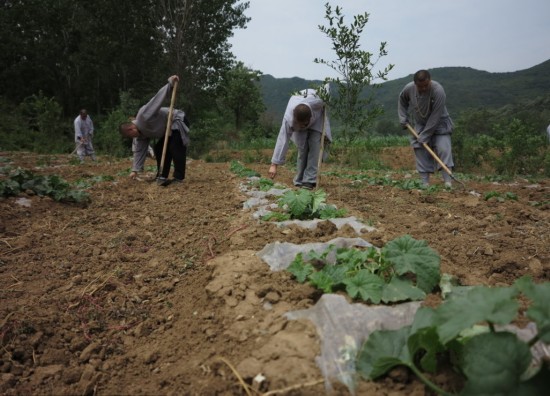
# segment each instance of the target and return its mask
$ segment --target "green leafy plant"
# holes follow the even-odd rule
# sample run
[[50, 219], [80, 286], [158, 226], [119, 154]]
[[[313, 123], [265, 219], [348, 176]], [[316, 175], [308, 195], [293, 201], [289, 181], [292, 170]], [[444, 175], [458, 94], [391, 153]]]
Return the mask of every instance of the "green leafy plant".
[[434, 184], [427, 187], [423, 185], [422, 181], [418, 178], [400, 179], [393, 179], [390, 175], [380, 176], [370, 176], [362, 173], [349, 175], [337, 173], [338, 172], [327, 172], [327, 174], [341, 178], [349, 179], [355, 181], [365, 182], [369, 185], [388, 186], [406, 190], [424, 190], [429, 193], [434, 193], [442, 191], [445, 188], [440, 185]]
[[261, 218], [262, 221], [276, 221], [278, 222], [290, 220], [290, 215], [289, 213], [275, 212], [270, 212], [265, 215], [264, 214]]
[[503, 202], [506, 200], [513, 200], [517, 202], [518, 198], [516, 194], [511, 192], [507, 192], [503, 194], [499, 192], [494, 191], [490, 191], [486, 193], [485, 194], [483, 199], [487, 201], [493, 198], [499, 202]]
[[88, 203], [90, 200], [89, 194], [84, 191], [72, 189], [70, 184], [56, 175], [45, 176], [41, 175], [36, 176], [32, 172], [18, 168], [11, 172], [8, 179], [0, 181], [0, 196], [15, 196], [24, 191], [31, 190], [36, 194], [40, 196], [48, 196], [52, 198], [56, 201], [65, 202]]
[[108, 175], [100, 175], [98, 176], [94, 176], [90, 178], [77, 180], [74, 184], [74, 186], [81, 189], [85, 189], [89, 188], [93, 185], [101, 182], [108, 181], [113, 181], [115, 177]]
[[285, 187], [284, 186], [279, 184], [275, 184], [271, 179], [261, 177], [259, 180], [255, 180], [249, 183], [253, 186], [257, 188], [261, 191], [267, 191], [273, 188], [280, 189], [284, 189]]
[[[363, 345], [357, 357], [356, 368], [361, 377], [371, 380], [379, 378], [396, 366], [405, 366], [415, 373], [428, 387], [441, 394], [450, 394], [433, 384], [424, 373], [437, 373], [438, 363], [443, 360], [452, 364], [455, 370], [465, 378], [466, 382], [461, 394], [466, 395], [490, 394], [495, 395], [542, 395], [550, 388], [549, 365], [545, 360], [540, 366], [532, 366], [533, 357], [529, 348], [539, 341], [550, 343], [550, 307], [547, 302], [550, 297], [550, 283], [535, 284], [528, 278], [522, 278], [510, 287], [494, 287], [476, 286], [452, 291], [448, 300], [436, 308], [421, 307], [417, 312], [412, 325], [396, 330], [374, 331]], [[530, 302], [525, 315], [536, 323], [539, 333], [525, 343], [512, 332], [496, 327], [508, 325], [519, 317], [519, 298]]]
[[326, 219], [338, 217], [343, 217], [346, 213], [345, 209], [338, 209], [333, 205], [329, 205], [325, 203], [326, 199], [326, 193], [321, 189], [313, 191], [313, 190], [300, 189], [288, 191], [277, 201], [280, 208], [285, 208], [290, 215], [291, 219], [303, 220], [320, 218], [321, 219]]
[[314, 252], [309, 253], [305, 258], [303, 254], [298, 254], [287, 270], [293, 274], [298, 282], [303, 283], [307, 281], [319, 289], [326, 293], [342, 290], [346, 292], [350, 297], [377, 304], [381, 302], [388, 303], [409, 300], [421, 300], [438, 285], [440, 278], [440, 259], [437, 253], [427, 246], [426, 242], [415, 240], [410, 235], [405, 235], [390, 242], [381, 249], [371, 247], [366, 250], [351, 249], [345, 248], [336, 249], [335, 262], [331, 263], [328, 258], [333, 255], [334, 247], [330, 247], [320, 255]]
[[240, 177], [250, 177], [255, 176], [259, 177], [260, 175], [259, 173], [255, 171], [245, 167], [244, 165], [239, 162], [235, 160], [232, 160], [230, 164], [230, 171], [234, 173]]
[[319, 218], [322, 219], [341, 218], [347, 215], [347, 210], [343, 208], [337, 208], [333, 205], [323, 205], [320, 211]]

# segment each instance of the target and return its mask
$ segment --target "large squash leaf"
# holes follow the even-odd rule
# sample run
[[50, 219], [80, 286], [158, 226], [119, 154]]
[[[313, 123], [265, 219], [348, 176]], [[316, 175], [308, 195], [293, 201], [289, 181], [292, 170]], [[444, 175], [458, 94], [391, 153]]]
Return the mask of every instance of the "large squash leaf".
[[426, 293], [430, 293], [438, 284], [440, 279], [440, 258], [438, 254], [426, 244], [426, 242], [413, 239], [410, 235], [406, 235], [389, 242], [382, 249], [386, 259], [393, 263], [396, 272], [400, 275], [411, 273], [416, 275], [416, 286], [421, 289]]

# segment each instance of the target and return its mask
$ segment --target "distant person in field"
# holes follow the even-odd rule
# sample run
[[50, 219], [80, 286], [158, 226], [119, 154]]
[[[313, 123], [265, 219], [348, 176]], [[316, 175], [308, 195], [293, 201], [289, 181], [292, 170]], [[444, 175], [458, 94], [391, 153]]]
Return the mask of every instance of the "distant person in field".
[[269, 177], [275, 178], [278, 166], [284, 164], [291, 140], [298, 148], [297, 169], [293, 182], [295, 186], [307, 189], [312, 189], [316, 187], [322, 134], [324, 127], [326, 141], [332, 142], [330, 124], [325, 112], [325, 104], [317, 95], [316, 91], [312, 89], [306, 89], [291, 97], [288, 103], [274, 150], [269, 171]]
[[74, 123], [76, 150], [76, 152], [82, 164], [86, 156], [91, 156], [92, 160], [96, 162], [96, 158], [92, 142], [94, 128], [92, 120], [88, 114], [86, 109], [81, 109], [79, 115], [75, 118]]
[[[185, 179], [187, 150], [190, 140], [189, 136], [190, 124], [183, 110], [173, 109], [171, 124], [171, 134], [168, 140], [164, 163], [162, 167], [162, 174], [159, 174], [169, 113], [169, 107], [161, 107], [164, 101], [170, 99], [175, 81], [179, 81], [179, 77], [175, 75], [169, 78], [167, 84], [159, 90], [155, 96], [146, 104], [140, 108], [135, 118], [131, 121], [120, 124], [119, 129], [122, 136], [133, 138], [132, 148], [133, 152], [133, 164], [130, 178], [135, 179], [138, 173], [144, 171], [144, 165], [148, 152], [150, 139], [157, 138], [157, 142], [154, 146], [154, 156], [157, 162], [157, 179], [160, 185], [167, 186], [173, 182], [180, 183]], [[173, 179], [168, 179], [172, 160], [174, 165]]]
[[[454, 166], [452, 154], [451, 137], [453, 129], [453, 124], [446, 107], [446, 95], [442, 85], [431, 79], [430, 73], [426, 70], [419, 70], [414, 75], [413, 81], [405, 85], [398, 98], [398, 115], [400, 124], [405, 128], [407, 123], [411, 125], [419, 135], [418, 140], [411, 135], [411, 144], [414, 150], [416, 162], [416, 168], [424, 185], [428, 186], [430, 182], [430, 176], [439, 166], [422, 144], [426, 143], [438, 156], [451, 171]], [[444, 170], [440, 170], [446, 187], [452, 186], [452, 178]]]

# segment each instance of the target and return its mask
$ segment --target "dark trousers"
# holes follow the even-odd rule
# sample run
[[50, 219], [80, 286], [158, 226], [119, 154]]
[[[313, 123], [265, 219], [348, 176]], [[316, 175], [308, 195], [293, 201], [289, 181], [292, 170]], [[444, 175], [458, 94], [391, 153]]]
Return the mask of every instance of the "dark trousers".
[[[172, 130], [172, 133], [168, 140], [168, 141], [164, 164], [162, 168], [162, 177], [168, 178], [172, 160], [174, 164], [174, 170], [173, 175], [174, 179], [182, 180], [185, 179], [186, 163], [187, 147], [183, 145], [183, 143], [180, 132], [177, 130]], [[157, 141], [154, 147], [154, 151], [157, 162], [157, 178], [160, 168], [162, 155], [164, 144], [164, 137]]]

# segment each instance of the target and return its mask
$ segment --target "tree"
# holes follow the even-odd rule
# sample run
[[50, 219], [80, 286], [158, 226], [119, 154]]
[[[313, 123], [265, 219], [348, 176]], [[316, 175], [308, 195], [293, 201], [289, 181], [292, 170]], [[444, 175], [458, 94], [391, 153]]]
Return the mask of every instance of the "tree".
[[161, 58], [161, 48], [158, 42], [159, 33], [150, 20], [152, 3], [148, 0], [99, 0], [92, 2], [84, 0], [20, 0], [3, 2], [0, 6], [0, 29], [3, 39], [0, 43], [0, 90], [12, 101], [17, 103], [41, 90], [48, 97], [55, 97], [62, 106], [66, 114], [73, 114], [83, 106], [97, 113], [114, 105], [118, 99], [118, 92], [135, 86], [148, 79], [157, 79], [156, 66]]
[[224, 83], [222, 85], [222, 90], [220, 103], [222, 107], [227, 109], [232, 113], [236, 131], [240, 131], [245, 123], [257, 124], [259, 120], [260, 115], [265, 109], [259, 84], [259, 78], [262, 72], [246, 68], [242, 62], [237, 62], [226, 74]]
[[[212, 94], [218, 88], [224, 74], [231, 67], [233, 60], [228, 40], [235, 28], [244, 28], [249, 19], [243, 15], [249, 3], [236, 0], [99, 0], [92, 2], [81, 0], [8, 0], [0, 3], [0, 33], [4, 39], [0, 42], [0, 91], [15, 103], [42, 90], [46, 97], [54, 97], [62, 104], [65, 114], [72, 114], [83, 106], [97, 113], [116, 106], [120, 91], [134, 90], [136, 96], [146, 98], [158, 88], [159, 82], [175, 72], [181, 76], [181, 92], [185, 92], [185, 100], [193, 104], [207, 93]], [[202, 108], [211, 101], [206, 99], [196, 107]]]
[[[390, 64], [374, 76], [373, 70], [380, 59], [387, 54], [385, 41], [380, 44], [378, 56], [374, 57], [372, 53], [361, 49], [360, 38], [369, 17], [368, 13], [360, 14], [353, 17], [354, 21], [348, 26], [344, 22], [342, 8], [338, 6], [333, 10], [329, 3], [325, 3], [325, 18], [330, 23], [328, 27], [320, 25], [319, 29], [332, 40], [332, 47], [336, 54], [337, 60], [329, 61], [318, 58], [313, 59], [315, 63], [326, 65], [338, 73], [339, 77], [333, 78], [327, 77], [324, 81], [324, 85], [318, 89], [330, 110], [333, 118], [340, 122], [342, 136], [346, 141], [350, 142], [361, 136], [367, 136], [369, 128], [376, 117], [382, 112], [381, 107], [374, 103], [374, 93], [380, 84], [372, 84], [375, 79], [387, 80], [387, 75], [394, 65]], [[330, 96], [325, 86], [336, 86], [336, 94]]]
[[181, 77], [180, 81], [181, 91], [185, 94], [186, 108], [196, 107], [209, 107], [210, 97], [214, 95], [219, 87], [224, 75], [231, 67], [234, 57], [230, 50], [229, 38], [233, 35], [233, 28], [243, 28], [250, 19], [244, 15], [244, 11], [249, 7], [249, 2], [239, 2], [239, 0], [158, 0], [156, 4], [156, 22], [162, 34], [162, 42], [164, 50], [167, 55], [167, 69], [178, 73]]

